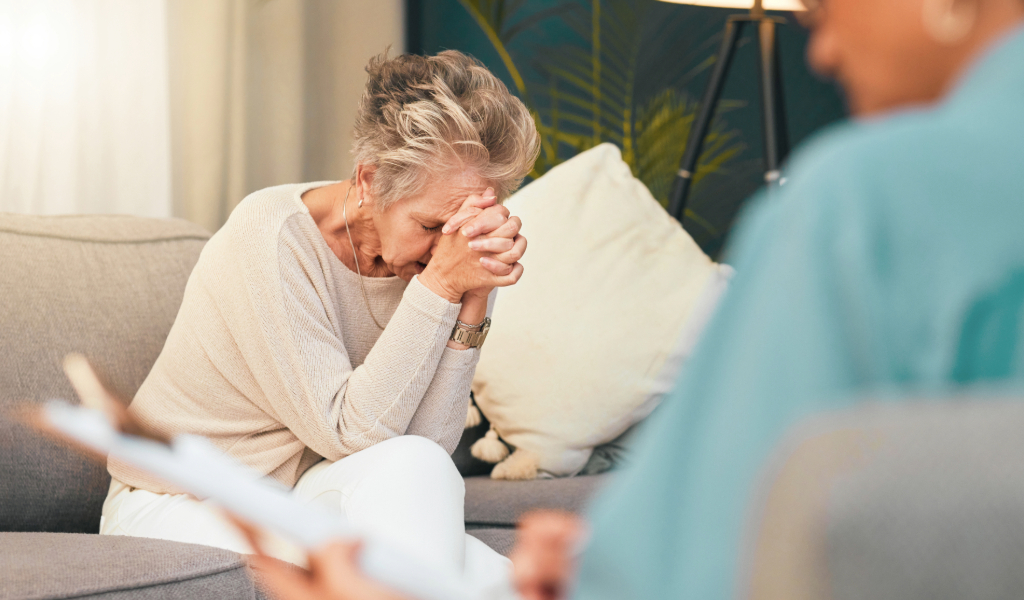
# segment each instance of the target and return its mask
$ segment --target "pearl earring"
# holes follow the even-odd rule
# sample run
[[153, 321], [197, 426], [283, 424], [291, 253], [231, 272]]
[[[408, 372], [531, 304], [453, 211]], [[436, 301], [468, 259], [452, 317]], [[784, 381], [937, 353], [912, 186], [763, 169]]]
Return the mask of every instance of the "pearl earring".
[[360, 199], [357, 205], [357, 208], [361, 208], [363, 204], [363, 200], [361, 199]]
[[977, 17], [978, 7], [976, 2], [961, 0], [926, 0], [923, 5], [923, 23], [926, 31], [933, 40], [942, 45], [951, 46], [963, 41], [973, 30]]

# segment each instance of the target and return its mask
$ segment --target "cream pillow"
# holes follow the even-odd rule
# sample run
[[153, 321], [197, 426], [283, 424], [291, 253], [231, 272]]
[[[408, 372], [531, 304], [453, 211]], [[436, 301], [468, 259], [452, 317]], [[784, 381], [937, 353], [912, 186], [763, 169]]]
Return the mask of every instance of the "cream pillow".
[[[560, 165], [510, 198], [505, 206], [522, 219], [530, 247], [522, 262], [526, 273], [517, 285], [501, 290], [492, 317], [494, 321], [472, 384], [477, 403], [494, 428], [472, 448], [476, 457], [492, 462], [503, 460], [491, 473], [498, 479], [529, 479], [540, 473], [556, 476], [573, 475], [584, 467], [594, 447], [611, 440], [649, 414], [668, 390], [725, 284], [728, 268], [720, 269], [632, 175], [616, 146], [604, 143]], [[517, 448], [510, 457], [497, 436]]]

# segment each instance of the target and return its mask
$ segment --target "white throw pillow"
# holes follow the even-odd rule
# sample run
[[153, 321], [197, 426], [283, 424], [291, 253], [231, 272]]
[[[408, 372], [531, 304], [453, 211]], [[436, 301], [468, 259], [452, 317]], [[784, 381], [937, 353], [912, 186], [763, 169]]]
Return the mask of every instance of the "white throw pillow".
[[539, 472], [556, 476], [573, 475], [583, 468], [595, 446], [610, 441], [650, 413], [671, 386], [682, 360], [688, 355], [728, 278], [728, 266], [720, 269], [632, 175], [616, 146], [604, 143], [560, 165], [510, 198], [505, 206], [522, 218], [529, 248], [522, 262], [526, 271], [519, 284], [502, 290], [493, 313], [493, 324], [472, 384], [477, 403], [495, 429], [473, 449], [476, 456], [495, 462], [508, 452], [494, 453], [495, 432], [517, 450], [493, 470], [492, 478], [531, 479]]

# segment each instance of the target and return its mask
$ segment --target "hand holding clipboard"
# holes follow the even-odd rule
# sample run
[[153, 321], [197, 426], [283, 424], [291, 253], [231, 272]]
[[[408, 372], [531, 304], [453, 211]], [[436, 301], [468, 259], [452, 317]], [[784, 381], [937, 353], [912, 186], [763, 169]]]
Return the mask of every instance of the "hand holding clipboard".
[[369, 531], [358, 529], [340, 515], [298, 501], [281, 485], [266, 480], [262, 474], [240, 464], [221, 452], [208, 439], [184, 433], [170, 438], [149, 430], [133, 420], [123, 404], [107, 390], [84, 357], [72, 354], [65, 360], [65, 371], [83, 402], [80, 407], [63, 400], [50, 400], [30, 416], [31, 423], [39, 429], [72, 442], [77, 448], [98, 459], [112, 457], [141, 469], [201, 499], [212, 499], [240, 520], [277, 534], [308, 550], [317, 549], [333, 541], [357, 541], [362, 545], [358, 557], [359, 567], [367, 577], [409, 597], [424, 600], [467, 600], [508, 596], [508, 590], [474, 589], [453, 574], [433, 568], [395, 548]]

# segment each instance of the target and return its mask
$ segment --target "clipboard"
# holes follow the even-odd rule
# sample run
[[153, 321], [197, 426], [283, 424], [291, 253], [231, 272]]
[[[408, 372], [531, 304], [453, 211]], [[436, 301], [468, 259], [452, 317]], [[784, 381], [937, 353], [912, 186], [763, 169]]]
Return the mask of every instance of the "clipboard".
[[313, 550], [332, 540], [361, 540], [363, 545], [358, 560], [362, 571], [369, 577], [407, 596], [421, 600], [478, 600], [506, 595], [495, 589], [474, 589], [465, 581], [403, 552], [370, 531], [354, 526], [341, 515], [298, 501], [286, 488], [265, 478], [263, 474], [239, 463], [219, 450], [208, 440], [200, 436], [181, 434], [169, 439], [146, 430], [133, 421], [125, 408], [106, 388], [83, 356], [70, 354], [64, 361], [65, 372], [82, 401], [81, 407], [64, 400], [49, 400], [27, 417], [37, 429], [71, 442], [80, 450], [98, 459], [113, 458], [143, 470], [201, 499], [211, 499], [230, 512], [307, 550]]

